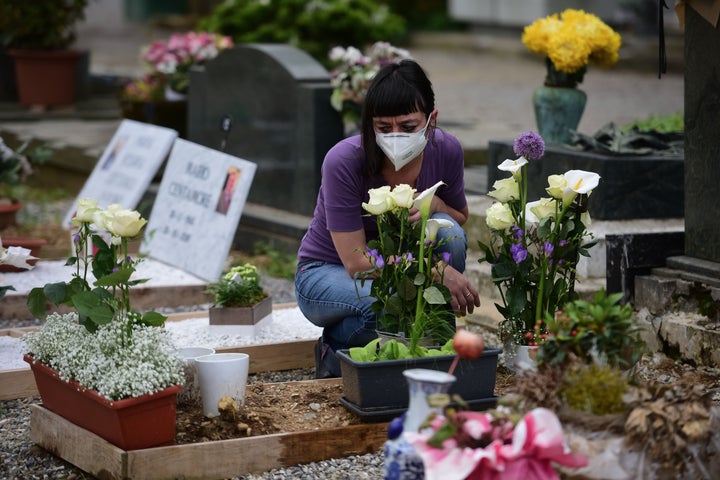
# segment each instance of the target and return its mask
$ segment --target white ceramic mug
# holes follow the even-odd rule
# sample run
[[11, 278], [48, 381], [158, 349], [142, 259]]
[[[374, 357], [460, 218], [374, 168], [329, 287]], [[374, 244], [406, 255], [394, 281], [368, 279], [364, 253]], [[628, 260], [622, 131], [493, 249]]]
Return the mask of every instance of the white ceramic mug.
[[195, 359], [198, 368], [200, 392], [202, 400], [203, 412], [206, 417], [214, 417], [219, 415], [218, 402], [222, 397], [228, 396], [233, 398], [241, 407], [244, 403], [245, 393], [249, 367], [249, 355], [244, 353], [216, 353], [202, 356]]
[[178, 404], [191, 404], [196, 405], [200, 403], [200, 393], [197, 366], [195, 360], [198, 357], [216, 353], [213, 348], [205, 347], [184, 347], [177, 350], [178, 356], [183, 363], [185, 376], [185, 383], [182, 389], [178, 394]]

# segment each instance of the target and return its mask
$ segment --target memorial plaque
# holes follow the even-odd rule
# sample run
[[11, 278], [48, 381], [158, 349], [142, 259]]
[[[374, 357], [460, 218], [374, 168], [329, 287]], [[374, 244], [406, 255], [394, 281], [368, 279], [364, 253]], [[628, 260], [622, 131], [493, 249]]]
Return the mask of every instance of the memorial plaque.
[[145, 231], [145, 236], [140, 251], [152, 258], [176, 267], [210, 282], [216, 282], [220, 276], [238, 225], [256, 169], [256, 164], [182, 139], [177, 139], [169, 158]]
[[128, 209], [135, 209], [164, 160], [178, 135], [174, 130], [130, 120], [123, 120], [84, 185], [75, 201], [63, 220], [63, 226], [68, 228], [77, 209], [77, 199], [89, 197], [98, 201], [99, 207], [104, 208], [112, 204], [119, 204]]

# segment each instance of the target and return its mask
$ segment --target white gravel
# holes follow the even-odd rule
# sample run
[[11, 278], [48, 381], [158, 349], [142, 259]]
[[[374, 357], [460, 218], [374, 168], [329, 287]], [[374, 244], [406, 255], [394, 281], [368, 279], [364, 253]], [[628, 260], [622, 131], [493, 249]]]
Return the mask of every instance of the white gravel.
[[[210, 326], [206, 312], [198, 312], [198, 318], [190, 318], [178, 321], [167, 321], [165, 325], [178, 348], [191, 346], [217, 348], [274, 343], [297, 340], [316, 339], [322, 334], [322, 328], [314, 326], [310, 321], [305, 318], [297, 307], [276, 308], [272, 314], [261, 321], [254, 329], [254, 335], [246, 329], [237, 333], [229, 332], [223, 327]], [[22, 358], [27, 349], [25, 343], [21, 338], [6, 336], [0, 336], [0, 370], [24, 368], [30, 367]]]
[[[21, 272], [7, 273], [0, 273], [0, 285], [12, 285], [16, 291], [7, 291], [7, 295], [27, 294], [32, 288], [44, 286], [46, 283], [63, 282], [71, 281], [76, 266], [65, 266], [65, 259], [56, 261], [39, 261], [33, 269]], [[149, 279], [146, 283], [140, 285], [145, 288], [149, 287], [195, 285], [206, 285], [206, 281], [175, 267], [163, 263], [146, 257], [137, 266], [133, 279]], [[94, 281], [92, 274], [88, 273], [88, 282]]]

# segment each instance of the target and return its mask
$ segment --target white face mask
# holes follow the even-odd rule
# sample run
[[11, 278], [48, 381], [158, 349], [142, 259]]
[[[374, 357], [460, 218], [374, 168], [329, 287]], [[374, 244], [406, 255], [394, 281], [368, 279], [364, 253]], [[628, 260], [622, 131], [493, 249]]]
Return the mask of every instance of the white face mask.
[[376, 132], [376, 143], [394, 165], [397, 172], [423, 151], [427, 143], [427, 139], [425, 135], [430, 119], [429, 115], [426, 125], [420, 131], [412, 133], [382, 133]]

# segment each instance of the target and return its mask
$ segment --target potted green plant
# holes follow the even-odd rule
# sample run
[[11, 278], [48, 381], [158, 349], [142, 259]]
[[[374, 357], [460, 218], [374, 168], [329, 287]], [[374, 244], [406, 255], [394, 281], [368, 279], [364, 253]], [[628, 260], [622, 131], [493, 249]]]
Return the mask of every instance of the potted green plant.
[[640, 336], [641, 328], [636, 322], [632, 305], [620, 303], [622, 292], [609, 295], [603, 290], [596, 292], [592, 301], [577, 299], [567, 303], [547, 323], [547, 335], [538, 348], [538, 361], [553, 364], [562, 364], [569, 361], [574, 357], [587, 364], [594, 363], [605, 364], [624, 369], [631, 367], [638, 361], [642, 353], [643, 342]]
[[210, 285], [207, 291], [214, 296], [214, 303], [209, 312], [209, 321], [211, 326], [234, 326], [253, 335], [260, 322], [272, 314], [272, 298], [264, 289], [261, 284], [261, 279], [257, 269], [253, 264], [245, 263], [245, 264], [232, 267], [219, 281]]
[[545, 145], [542, 137], [534, 132], [525, 132], [514, 140], [514, 151], [520, 158], [506, 160], [497, 168], [511, 174], [508, 178], [496, 181], [488, 195], [497, 200], [487, 210], [486, 222], [491, 231], [490, 243], [477, 242], [484, 255], [478, 261], [491, 264], [492, 280], [501, 295], [501, 304], [495, 304], [504, 319], [500, 325], [500, 334], [506, 353], [506, 365], [514, 369], [514, 358], [518, 351], [535, 349], [547, 332], [547, 321], [566, 303], [575, 299], [575, 273], [580, 256], [589, 256], [588, 249], [597, 243], [586, 229], [591, 220], [587, 208], [589, 195], [599, 182], [599, 175], [581, 170], [571, 170], [562, 175], [549, 175], [548, 197], [530, 202], [527, 197], [528, 176], [527, 163], [537, 161], [544, 155]]
[[[368, 213], [377, 217], [378, 239], [369, 240], [365, 254], [374, 268], [360, 274], [358, 282], [373, 278], [370, 295], [375, 299], [371, 308], [377, 316], [379, 338], [364, 346], [336, 352], [341, 366], [345, 396], [343, 400], [348, 407], [361, 415], [373, 415], [392, 416], [408, 406], [408, 388], [402, 372], [410, 368], [448, 369], [456, 356], [451, 342], [455, 331], [455, 317], [448, 305], [451, 293], [443, 283], [444, 266], [449, 261], [435, 251], [442, 245], [437, 239], [437, 230], [450, 226], [443, 220], [429, 219], [429, 208], [435, 193], [442, 181], [417, 195], [409, 185], [401, 184], [392, 189], [385, 187], [370, 190], [369, 202], [362, 206]], [[451, 388], [451, 393], [459, 393], [470, 402], [485, 406], [494, 399], [495, 370], [500, 349], [486, 349], [479, 358], [472, 360], [463, 359], [455, 373], [457, 380]], [[409, 222], [409, 210], [416, 207], [420, 213], [420, 222]]]
[[28, 308], [38, 318], [45, 317], [48, 303], [70, 307], [72, 312], [64, 314], [54, 312], [47, 316], [42, 328], [23, 337], [30, 350], [23, 358], [30, 364], [44, 407], [126, 450], [145, 448], [174, 443], [175, 431], [176, 396], [184, 379], [183, 367], [169, 333], [161, 327], [166, 317], [156, 312], [141, 313], [133, 310], [130, 303], [130, 287], [147, 281], [133, 278], [138, 261], [128, 254], [128, 241], [139, 234], [146, 222], [137, 212], [123, 209], [117, 204], [101, 210], [93, 199], [79, 199], [77, 213], [72, 222], [78, 231], [74, 237], [74, 253], [66, 264], [76, 266], [71, 281], [54, 283], [32, 289], [28, 296]]
[[[75, 28], [78, 21], [83, 21], [88, 0], [39, 0], [28, 2], [21, 0], [7, 0], [0, 3], [0, 42], [14, 60], [18, 97], [21, 104], [29, 106], [37, 105], [48, 107], [73, 104], [75, 100], [78, 65], [82, 52], [70, 49], [76, 38]], [[52, 78], [53, 82], [48, 82], [47, 78]]]

